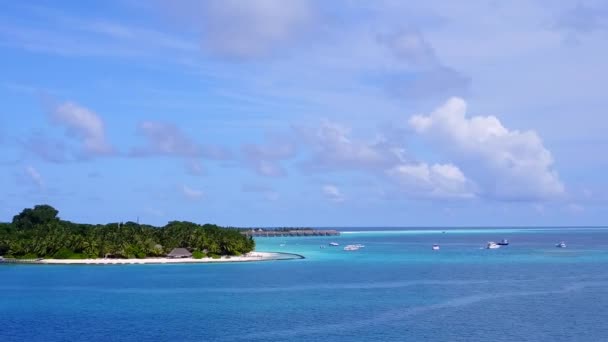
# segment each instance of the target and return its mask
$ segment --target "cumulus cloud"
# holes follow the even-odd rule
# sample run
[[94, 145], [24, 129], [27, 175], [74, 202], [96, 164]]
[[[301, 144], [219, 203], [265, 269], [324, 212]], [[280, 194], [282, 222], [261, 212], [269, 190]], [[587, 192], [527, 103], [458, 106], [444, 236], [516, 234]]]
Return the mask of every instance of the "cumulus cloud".
[[[383, 135], [377, 135], [373, 141], [366, 141], [354, 139], [349, 128], [335, 123], [325, 121], [315, 130], [307, 131], [304, 139], [312, 150], [311, 158], [304, 163], [305, 169], [316, 171], [362, 171], [380, 179], [387, 179], [396, 184], [401, 192], [411, 197], [428, 198], [469, 198], [474, 197], [474, 184], [468, 180], [457, 166], [450, 164], [437, 164], [431, 165], [414, 161], [408, 155], [402, 141], [393, 137], [387, 138]], [[335, 186], [330, 185], [323, 188], [325, 195], [331, 195], [334, 200], [340, 200], [344, 198]]]
[[459, 168], [451, 164], [439, 164], [429, 165], [426, 163], [420, 163], [416, 164], [403, 164], [393, 167], [386, 171], [387, 175], [400, 186], [401, 190], [411, 195], [416, 196], [434, 198], [470, 198], [474, 197], [472, 185]]
[[146, 121], [139, 124], [138, 128], [138, 132], [146, 138], [147, 144], [144, 146], [132, 148], [131, 153], [132, 156], [170, 156], [186, 158], [203, 158], [221, 160], [230, 158], [230, 152], [222, 147], [216, 146], [207, 146], [199, 144], [185, 134], [183, 131], [173, 124], [160, 122]]
[[132, 150], [131, 154], [135, 156], [163, 155], [185, 157], [199, 157], [201, 153], [201, 147], [192, 140], [175, 125], [167, 123], [146, 121], [140, 123], [137, 131], [147, 139], [147, 145], [143, 147], [137, 147]]
[[295, 157], [297, 153], [296, 145], [289, 141], [277, 139], [275, 139], [265, 145], [251, 144], [243, 145], [242, 152], [246, 164], [254, 170], [260, 175], [270, 177], [278, 177], [285, 176], [287, 173], [286, 169], [281, 165], [281, 161]]
[[434, 49], [431, 45], [418, 30], [402, 30], [385, 34], [378, 35], [378, 41], [382, 44], [399, 60], [412, 68], [424, 69], [429, 68], [433, 68], [440, 64], [439, 60]]
[[343, 202], [345, 199], [339, 188], [334, 185], [329, 184], [322, 186], [322, 192], [325, 197], [330, 200], [334, 202]]
[[180, 189], [181, 193], [186, 199], [194, 201], [196, 200], [200, 200], [203, 196], [204, 194], [201, 190], [195, 189], [185, 185], [181, 185], [183, 186]]
[[52, 121], [58, 124], [64, 126], [68, 135], [76, 139], [81, 143], [82, 155], [88, 157], [113, 154], [114, 150], [107, 140], [105, 132], [105, 126], [103, 120], [94, 112], [84, 107], [72, 102], [65, 102], [54, 109], [51, 114]]
[[370, 142], [358, 141], [350, 137], [351, 130], [347, 127], [339, 124], [327, 121], [323, 121], [319, 127], [313, 130], [303, 130], [302, 135], [304, 140], [312, 148], [312, 158], [304, 163], [305, 168], [311, 170], [365, 169], [368, 170], [376, 169], [388, 166], [397, 162], [403, 161], [404, 157], [404, 151], [401, 147], [391, 144], [381, 137]]
[[466, 117], [466, 102], [460, 98], [452, 98], [429, 115], [417, 115], [410, 118], [409, 124], [414, 131], [421, 136], [429, 138], [444, 155], [457, 162], [466, 175], [475, 181], [479, 187], [480, 195], [498, 199], [515, 200], [531, 200], [552, 199], [564, 194], [564, 187], [553, 167], [553, 159], [551, 153], [546, 149], [537, 133], [533, 131], [508, 130], [495, 116], [475, 116], [470, 118]]
[[254, 0], [250, 1], [230, 0], [210, 0], [188, 6], [190, 11], [201, 11], [203, 16], [199, 18], [203, 33], [203, 49], [210, 53], [226, 57], [246, 59], [270, 55], [278, 48], [284, 48], [292, 44], [309, 26], [313, 15], [312, 8], [308, 0], [292, 0], [287, 2], [280, 0]]
[[396, 67], [386, 81], [388, 91], [393, 95], [408, 99], [431, 98], [442, 98], [448, 96], [467, 94], [472, 79], [462, 73], [442, 63], [431, 44], [427, 41], [420, 31], [411, 29], [405, 29], [377, 36], [378, 42], [387, 49], [395, 59]]

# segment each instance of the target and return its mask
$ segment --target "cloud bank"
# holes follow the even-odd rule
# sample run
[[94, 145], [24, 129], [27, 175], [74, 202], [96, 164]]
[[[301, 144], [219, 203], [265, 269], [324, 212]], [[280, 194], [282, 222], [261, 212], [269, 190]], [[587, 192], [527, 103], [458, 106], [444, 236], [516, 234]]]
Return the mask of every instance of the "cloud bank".
[[425, 138], [446, 157], [458, 163], [466, 175], [474, 180], [479, 186], [480, 195], [492, 198], [506, 200], [534, 200], [553, 199], [566, 193], [564, 187], [553, 167], [554, 162], [551, 154], [545, 147], [536, 132], [511, 130], [505, 128], [496, 116], [475, 116], [467, 118], [466, 103], [462, 98], [452, 98], [429, 115], [416, 115], [410, 118], [409, 125], [419, 135]]

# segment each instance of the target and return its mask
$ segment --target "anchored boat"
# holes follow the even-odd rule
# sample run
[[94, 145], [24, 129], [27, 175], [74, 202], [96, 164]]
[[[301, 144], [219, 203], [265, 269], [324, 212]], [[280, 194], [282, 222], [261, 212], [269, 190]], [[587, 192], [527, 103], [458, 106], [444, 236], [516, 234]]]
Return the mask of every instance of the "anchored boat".
[[501, 248], [499, 247], [501, 246], [496, 243], [491, 241], [487, 243], [486, 248], [487, 249], [496, 249]]

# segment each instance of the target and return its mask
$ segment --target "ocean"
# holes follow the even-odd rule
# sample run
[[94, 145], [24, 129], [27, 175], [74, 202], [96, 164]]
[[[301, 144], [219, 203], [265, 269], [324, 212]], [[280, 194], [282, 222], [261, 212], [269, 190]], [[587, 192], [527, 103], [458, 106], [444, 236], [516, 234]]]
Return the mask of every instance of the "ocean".
[[[357, 230], [344, 228], [340, 237], [257, 238], [257, 249], [261, 251], [290, 252], [304, 255], [306, 259], [298, 260], [221, 264], [96, 266], [0, 265], [0, 341], [88, 341], [421, 341], [608, 341], [608, 228], [581, 228], [407, 229]], [[510, 245], [494, 250], [483, 249], [488, 241], [498, 241], [509, 238]], [[356, 251], [343, 251], [343, 245], [362, 243], [366, 247]], [[560, 241], [566, 241], [567, 248], [554, 247]], [[441, 246], [438, 252], [430, 248], [435, 242]], [[328, 242], [338, 242], [340, 247], [329, 247]]]

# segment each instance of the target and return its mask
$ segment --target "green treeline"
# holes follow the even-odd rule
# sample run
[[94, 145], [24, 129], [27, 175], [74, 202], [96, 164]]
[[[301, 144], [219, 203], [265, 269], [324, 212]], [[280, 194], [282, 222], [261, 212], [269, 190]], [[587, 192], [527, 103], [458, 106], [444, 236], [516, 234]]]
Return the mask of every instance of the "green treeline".
[[208, 256], [215, 257], [221, 255], [240, 255], [252, 251], [255, 246], [254, 240], [241, 234], [237, 229], [224, 228], [210, 224], [200, 225], [189, 222], [172, 221], [163, 227], [157, 227], [130, 222], [100, 225], [82, 224], [62, 220], [57, 216], [59, 211], [48, 205], [38, 205], [31, 209], [25, 209], [13, 218], [12, 223], [0, 223], [0, 256], [19, 258], [55, 258], [59, 259], [100, 258], [108, 257], [115, 258], [139, 258], [165, 256], [174, 248], [181, 247], [190, 249], [197, 257]]

